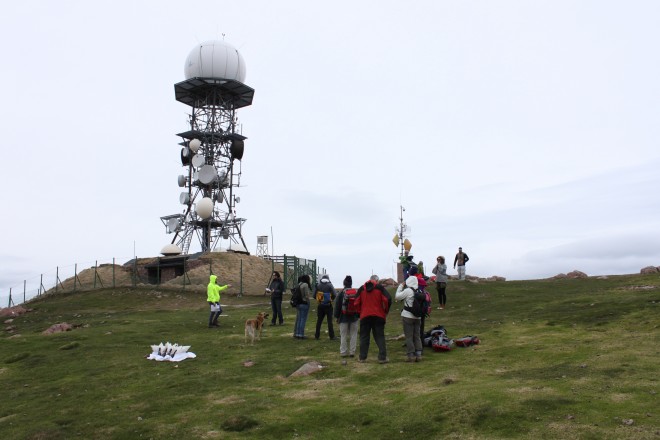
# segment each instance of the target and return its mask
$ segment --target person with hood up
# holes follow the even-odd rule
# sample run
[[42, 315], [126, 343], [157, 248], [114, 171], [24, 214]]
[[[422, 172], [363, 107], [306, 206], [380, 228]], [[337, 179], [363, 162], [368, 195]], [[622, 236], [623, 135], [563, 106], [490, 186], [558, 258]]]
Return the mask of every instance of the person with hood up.
[[349, 356], [354, 357], [356, 351], [359, 320], [359, 315], [354, 305], [355, 300], [356, 290], [352, 288], [352, 277], [348, 274], [343, 281], [344, 289], [337, 295], [334, 312], [334, 316], [339, 324], [340, 336], [340, 356], [345, 357]]
[[421, 340], [420, 317], [417, 317], [407, 309], [412, 307], [414, 299], [414, 293], [418, 286], [418, 278], [415, 276], [409, 276], [405, 282], [405, 288], [403, 283], [398, 286], [395, 296], [396, 301], [403, 301], [404, 307], [401, 313], [402, 321], [406, 344], [408, 362], [420, 362], [422, 359], [422, 350], [423, 348]]
[[222, 311], [220, 304], [220, 293], [230, 287], [232, 286], [228, 284], [221, 286], [217, 284], [217, 275], [210, 275], [210, 280], [207, 286], [207, 301], [210, 305], [209, 328], [218, 327], [218, 319]]
[[316, 298], [318, 302], [317, 311], [317, 318], [315, 336], [317, 340], [320, 338], [320, 329], [324, 319], [327, 318], [328, 331], [330, 340], [335, 340], [332, 316], [333, 316], [333, 305], [332, 303], [335, 299], [335, 290], [329, 278], [329, 274], [323, 274], [316, 288]]
[[386, 323], [386, 318], [392, 303], [391, 295], [387, 291], [379, 282], [378, 275], [372, 275], [370, 279], [362, 286], [357, 291], [358, 296], [355, 302], [356, 309], [359, 311], [360, 319], [360, 345], [359, 362], [366, 362], [369, 348], [371, 332], [379, 349], [378, 359], [380, 364], [384, 364], [389, 362], [387, 355], [386, 344], [384, 332], [384, 328]]

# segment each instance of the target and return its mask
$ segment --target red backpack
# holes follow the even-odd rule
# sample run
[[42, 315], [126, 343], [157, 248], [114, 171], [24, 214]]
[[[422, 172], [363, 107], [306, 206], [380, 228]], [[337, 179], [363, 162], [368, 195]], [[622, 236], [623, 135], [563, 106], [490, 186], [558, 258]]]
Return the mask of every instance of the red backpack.
[[349, 288], [344, 290], [344, 296], [342, 304], [342, 314], [349, 315], [354, 315], [359, 313], [355, 304], [355, 301], [358, 296], [357, 293], [357, 289]]

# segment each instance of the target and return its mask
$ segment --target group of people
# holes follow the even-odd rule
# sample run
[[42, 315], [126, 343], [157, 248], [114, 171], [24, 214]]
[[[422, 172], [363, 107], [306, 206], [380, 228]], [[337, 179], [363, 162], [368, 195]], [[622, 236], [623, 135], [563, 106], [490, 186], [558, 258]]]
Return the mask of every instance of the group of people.
[[[340, 343], [340, 356], [345, 357], [354, 357], [357, 349], [358, 330], [360, 343], [358, 362], [366, 362], [372, 335], [378, 349], [378, 363], [389, 363], [385, 339], [385, 324], [393, 299], [384, 286], [379, 283], [379, 277], [374, 275], [357, 289], [353, 289], [353, 281], [350, 274], [343, 279], [343, 288], [337, 293], [328, 275], [324, 274], [314, 288], [314, 296], [310, 276], [306, 274], [298, 277], [298, 286], [301, 296], [301, 301], [296, 307], [296, 316], [293, 335], [294, 339], [306, 339], [305, 328], [312, 299], [317, 301], [317, 319], [314, 337], [319, 340], [323, 321], [327, 321], [328, 335], [331, 340], [336, 340], [333, 321], [339, 325]], [[404, 280], [397, 288], [394, 300], [403, 302], [401, 316], [408, 362], [418, 362], [422, 360], [422, 336], [424, 332], [424, 314], [418, 316], [412, 312], [416, 292], [426, 290], [429, 278], [424, 275], [423, 262], [413, 263], [413, 257], [406, 252], [401, 258]], [[270, 293], [272, 313], [271, 326], [284, 324], [282, 309], [282, 303], [285, 286], [278, 271], [274, 271], [266, 292]], [[220, 292], [227, 289], [230, 285], [219, 286], [215, 275], [211, 275], [207, 291], [208, 301], [211, 308], [209, 319], [209, 327], [216, 327], [218, 318], [222, 312], [220, 304]], [[435, 276], [435, 281], [438, 298], [438, 309], [444, 309], [446, 304], [447, 268], [444, 256], [437, 256], [437, 262], [432, 271]], [[459, 279], [465, 279], [465, 264], [470, 258], [459, 248], [454, 261], [454, 269], [458, 265]]]

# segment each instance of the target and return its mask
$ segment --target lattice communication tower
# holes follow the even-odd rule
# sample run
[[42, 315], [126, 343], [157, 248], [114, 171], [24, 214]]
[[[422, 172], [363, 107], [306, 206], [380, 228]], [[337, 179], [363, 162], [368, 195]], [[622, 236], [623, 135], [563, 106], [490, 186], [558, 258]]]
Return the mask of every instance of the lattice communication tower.
[[186, 80], [174, 85], [176, 100], [190, 107], [189, 121], [190, 130], [177, 134], [181, 139], [180, 160], [185, 173], [178, 176], [178, 186], [184, 189], [180, 194], [179, 201], [184, 207], [181, 213], [160, 217], [168, 233], [174, 234], [172, 242], [163, 249], [162, 254], [188, 253], [194, 236], [198, 237], [203, 253], [214, 250], [222, 238], [229, 241], [228, 247], [248, 253], [242, 234], [242, 227], [246, 219], [236, 216], [236, 204], [241, 201], [234, 191], [240, 186], [241, 168], [245, 138], [238, 128], [237, 109], [251, 105], [255, 91], [243, 83], [245, 76], [245, 62], [237, 50], [224, 41], [208, 41], [197, 46], [190, 52], [184, 68]]

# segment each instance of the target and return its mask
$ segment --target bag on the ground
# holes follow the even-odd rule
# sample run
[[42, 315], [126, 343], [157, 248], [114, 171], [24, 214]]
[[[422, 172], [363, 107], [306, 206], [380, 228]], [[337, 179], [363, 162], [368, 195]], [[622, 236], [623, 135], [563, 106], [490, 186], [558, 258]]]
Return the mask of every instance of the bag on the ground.
[[428, 331], [423, 334], [422, 340], [424, 347], [432, 347], [433, 339], [444, 336], [445, 337], [447, 336], [445, 328], [441, 325], [437, 325]]
[[459, 347], [468, 347], [474, 345], [478, 345], [480, 342], [479, 338], [475, 336], [468, 335], [454, 340], [455, 345]]
[[454, 341], [450, 339], [443, 333], [439, 333], [432, 338], [431, 346], [435, 352], [446, 352], [451, 350], [454, 345]]
[[430, 306], [430, 295], [419, 289], [414, 290], [414, 296], [412, 306], [404, 306], [404, 310], [405, 310], [411, 313], [416, 317], [422, 317], [429, 316]]
[[357, 297], [357, 289], [348, 288], [344, 290], [344, 294], [341, 313], [347, 315], [354, 315], [359, 313], [355, 304], [355, 301]]
[[300, 304], [303, 302], [302, 299], [302, 293], [299, 285], [291, 289], [292, 296], [290, 300], [290, 305], [295, 308]]

